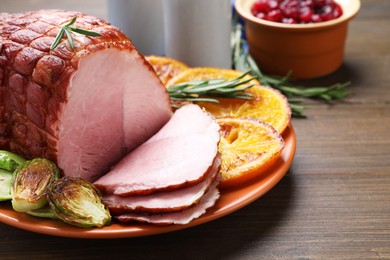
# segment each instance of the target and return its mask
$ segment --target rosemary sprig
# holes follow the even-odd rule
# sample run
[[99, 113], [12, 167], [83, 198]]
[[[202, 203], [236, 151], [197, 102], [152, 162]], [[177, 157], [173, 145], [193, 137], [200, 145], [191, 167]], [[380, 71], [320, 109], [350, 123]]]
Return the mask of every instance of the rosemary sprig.
[[253, 99], [253, 95], [250, 93], [244, 91], [254, 85], [249, 82], [256, 78], [255, 76], [250, 77], [244, 80], [243, 79], [246, 75], [250, 74], [250, 70], [242, 74], [238, 77], [230, 80], [224, 79], [199, 80], [197, 81], [185, 82], [174, 85], [168, 87], [167, 90], [170, 96], [171, 100], [181, 101], [200, 102], [208, 102], [219, 103], [218, 98], [229, 98], [244, 99], [249, 100]]
[[58, 46], [62, 39], [64, 35], [65, 34], [72, 50], [76, 49], [75, 48], [74, 42], [72, 36], [71, 37], [71, 32], [73, 32], [84, 35], [89, 36], [95, 37], [96, 36], [102, 36], [97, 32], [91, 31], [71, 26], [76, 22], [77, 18], [76, 16], [72, 18], [70, 22], [60, 27], [60, 29], [57, 35], [50, 48], [50, 50], [53, 50]]
[[304, 112], [306, 106], [300, 105], [303, 101], [303, 98], [318, 99], [328, 101], [345, 98], [350, 92], [345, 88], [350, 85], [350, 82], [343, 83], [339, 83], [329, 86], [309, 87], [293, 85], [290, 81], [290, 73], [283, 77], [267, 75], [261, 71], [254, 60], [245, 48], [247, 42], [242, 37], [242, 28], [240, 24], [234, 21], [232, 36], [232, 58], [233, 68], [237, 70], [246, 71], [251, 70], [253, 75], [256, 76], [260, 83], [274, 88], [279, 90], [287, 97], [291, 107], [293, 116], [298, 117], [305, 117]]

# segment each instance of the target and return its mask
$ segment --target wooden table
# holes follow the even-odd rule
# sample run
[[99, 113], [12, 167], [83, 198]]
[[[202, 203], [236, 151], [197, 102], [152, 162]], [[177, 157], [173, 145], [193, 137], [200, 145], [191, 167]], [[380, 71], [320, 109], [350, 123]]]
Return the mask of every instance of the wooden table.
[[[336, 259], [390, 259], [390, 48], [390, 2], [386, 0], [364, 0], [360, 15], [351, 23], [346, 49], [345, 63], [335, 74], [315, 81], [321, 84], [329, 84], [340, 81], [352, 80], [351, 94], [345, 101], [327, 104], [320, 102], [308, 101], [307, 119], [292, 119], [298, 142], [294, 161], [286, 176], [267, 194], [243, 209], [215, 221], [182, 231], [147, 237], [106, 240], [94, 240], [53, 237], [25, 231], [0, 223], [0, 259], [53, 259], [57, 258], [82, 259], [92, 258], [103, 259], [133, 258], [138, 259]], [[0, 3], [0, 11], [16, 11], [51, 6], [48, 1], [17, 1], [7, 0]], [[105, 3], [101, 0], [92, 5], [91, 1], [67, 1], [63, 8], [78, 9], [102, 16], [106, 15]]]

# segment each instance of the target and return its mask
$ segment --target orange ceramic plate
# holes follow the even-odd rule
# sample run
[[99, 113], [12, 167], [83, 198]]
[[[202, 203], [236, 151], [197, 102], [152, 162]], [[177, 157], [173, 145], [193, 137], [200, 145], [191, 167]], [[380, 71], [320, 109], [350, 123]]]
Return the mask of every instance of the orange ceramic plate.
[[221, 197], [215, 206], [202, 216], [186, 225], [177, 225], [159, 226], [148, 224], [133, 223], [129, 224], [120, 224], [115, 222], [110, 225], [103, 228], [92, 228], [84, 229], [68, 225], [60, 221], [38, 218], [14, 211], [11, 207], [9, 202], [0, 202], [0, 222], [22, 229], [39, 233], [56, 236], [78, 238], [119, 238], [143, 236], [170, 232], [187, 228], [202, 224], [222, 217], [231, 213], [249, 204], [263, 195], [267, 192], [279, 182], [288, 170], [292, 162], [295, 153], [296, 145], [296, 137], [292, 124], [286, 128], [283, 134], [285, 141], [285, 146], [279, 159], [264, 173], [257, 178], [246, 184], [236, 188], [226, 189], [221, 191]]

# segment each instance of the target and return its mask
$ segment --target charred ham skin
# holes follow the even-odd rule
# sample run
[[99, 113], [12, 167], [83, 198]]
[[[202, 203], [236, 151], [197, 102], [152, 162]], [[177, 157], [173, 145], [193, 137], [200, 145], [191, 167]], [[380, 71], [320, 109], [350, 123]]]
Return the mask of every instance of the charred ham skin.
[[[18, 154], [27, 159], [38, 157], [44, 157], [57, 163], [61, 114], [68, 101], [68, 90], [83, 58], [103, 50], [123, 50], [136, 56], [137, 61], [143, 62], [145, 69], [156, 75], [150, 65], [136, 49], [130, 40], [120, 30], [101, 19], [78, 12], [55, 10], [41, 10], [14, 14], [0, 13], [0, 147]], [[75, 49], [71, 49], [65, 37], [53, 51], [49, 49], [61, 27], [77, 15], [77, 22], [72, 26], [100, 33], [100, 37], [90, 37], [78, 34], [72, 33]], [[167, 121], [171, 112], [166, 112], [167, 116], [161, 121]], [[167, 94], [164, 102], [169, 103], [169, 98]], [[128, 152], [125, 144], [122, 153]], [[117, 158], [111, 164], [121, 159]]]

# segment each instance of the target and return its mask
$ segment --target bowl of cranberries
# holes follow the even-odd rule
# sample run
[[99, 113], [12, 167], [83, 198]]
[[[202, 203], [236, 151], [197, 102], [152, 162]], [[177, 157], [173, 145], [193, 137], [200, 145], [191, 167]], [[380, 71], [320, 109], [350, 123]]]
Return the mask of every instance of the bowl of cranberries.
[[245, 31], [250, 53], [263, 71], [278, 75], [285, 75], [290, 72], [293, 78], [314, 78], [327, 75], [337, 70], [342, 65], [349, 21], [357, 15], [361, 5], [360, 0], [235, 0], [235, 7], [238, 14], [243, 18], [245, 25]]

